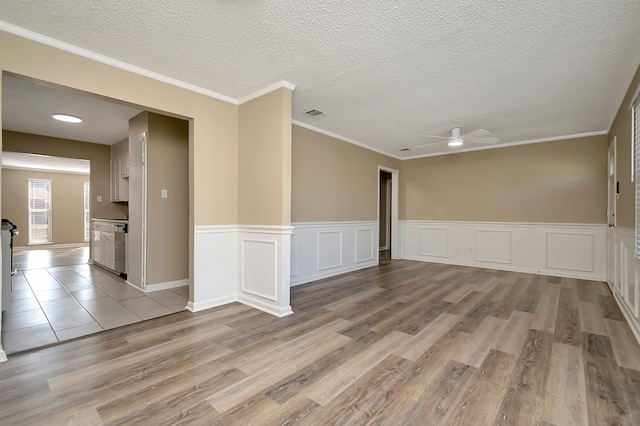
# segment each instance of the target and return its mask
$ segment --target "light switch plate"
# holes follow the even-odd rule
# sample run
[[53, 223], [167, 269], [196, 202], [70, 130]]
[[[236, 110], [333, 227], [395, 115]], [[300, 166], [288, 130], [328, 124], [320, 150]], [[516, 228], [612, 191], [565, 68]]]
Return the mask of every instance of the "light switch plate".
[[161, 192], [161, 197], [166, 199], [167, 197], [168, 199], [168, 190], [166, 189], [162, 189]]
[[102, 197], [103, 196], [99, 195], [97, 197], [97, 202], [102, 202]]

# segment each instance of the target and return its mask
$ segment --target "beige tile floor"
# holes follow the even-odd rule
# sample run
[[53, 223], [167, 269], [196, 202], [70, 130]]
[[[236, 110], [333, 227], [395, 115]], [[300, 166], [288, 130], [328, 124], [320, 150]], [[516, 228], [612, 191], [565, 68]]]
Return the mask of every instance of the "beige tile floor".
[[187, 303], [188, 287], [144, 293], [125, 284], [124, 279], [97, 266], [86, 264], [56, 266], [19, 270], [13, 278], [10, 307], [2, 314], [2, 335], [4, 350], [8, 353], [14, 353], [70, 339], [184, 310]]

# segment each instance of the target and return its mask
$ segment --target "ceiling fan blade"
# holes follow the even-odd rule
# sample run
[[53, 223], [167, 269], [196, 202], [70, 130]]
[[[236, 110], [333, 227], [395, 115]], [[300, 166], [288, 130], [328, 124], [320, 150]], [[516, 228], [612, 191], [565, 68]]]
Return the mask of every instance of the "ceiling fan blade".
[[484, 136], [490, 134], [490, 132], [486, 130], [482, 129], [478, 129], [473, 131], [466, 134], [459, 136], [463, 139], [467, 139], [479, 137]]
[[446, 139], [446, 140], [450, 139], [450, 137], [446, 137], [434, 135], [426, 135], [428, 136], [424, 136], [428, 138], [433, 138]]
[[465, 139], [465, 142], [477, 143], [484, 144], [494, 144], [498, 142], [500, 138], [473, 138], [469, 139]]
[[437, 141], [439, 142], [435, 142], [419, 145], [414, 148], [420, 148], [429, 146], [439, 144], [444, 143], [444, 141]]

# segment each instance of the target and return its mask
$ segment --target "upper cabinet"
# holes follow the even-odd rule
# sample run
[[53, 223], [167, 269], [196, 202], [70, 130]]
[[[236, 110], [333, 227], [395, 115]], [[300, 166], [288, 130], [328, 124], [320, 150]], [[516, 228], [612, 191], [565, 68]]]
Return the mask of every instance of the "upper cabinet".
[[128, 179], [129, 173], [128, 158], [128, 154], [122, 154], [117, 157], [111, 159], [111, 202], [125, 202], [129, 200], [129, 186]]
[[129, 177], [129, 158], [128, 154], [123, 154], [118, 157], [119, 167], [120, 177], [124, 179]]
[[124, 140], [112, 146], [112, 152], [110, 176], [110, 200], [113, 202], [128, 202], [129, 198], [129, 184], [128, 180], [129, 176], [129, 163], [128, 140]]

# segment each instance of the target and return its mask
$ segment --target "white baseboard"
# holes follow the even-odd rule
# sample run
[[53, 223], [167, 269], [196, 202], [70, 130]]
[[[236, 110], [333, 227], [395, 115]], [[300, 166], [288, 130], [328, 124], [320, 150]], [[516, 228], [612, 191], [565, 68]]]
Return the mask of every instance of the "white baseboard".
[[292, 277], [291, 282], [291, 287], [327, 278], [338, 275], [363, 269], [377, 265], [379, 261], [373, 261], [365, 263], [349, 266], [351, 267], [343, 267], [338, 270], [328, 270], [320, 272], [316, 274], [305, 275], [305, 276]]
[[614, 292], [613, 294], [616, 301], [629, 325], [629, 326], [639, 344], [640, 342], [640, 325], [637, 318], [636, 318], [618, 292]]
[[168, 289], [170, 289], [188, 286], [190, 281], [187, 279], [182, 279], [178, 280], [153, 284], [147, 284], [144, 290], [146, 292], [150, 292]]
[[545, 275], [569, 278], [597, 281], [606, 281], [606, 277], [595, 277], [591, 274], [585, 274], [569, 272], [553, 273], [543, 273], [539, 270], [531, 268], [527, 268], [508, 265], [508, 266], [497, 264], [489, 266], [482, 264], [480, 265], [473, 262], [451, 261], [446, 261], [439, 259], [432, 259], [426, 260], [421, 257], [416, 257], [406, 256], [402, 259], [434, 263], [445, 264], [459, 266], [464, 266], [488, 269], [526, 273], [530, 274]]
[[247, 294], [240, 294], [237, 301], [246, 305], [260, 310], [278, 317], [282, 317], [293, 314], [292, 309], [290, 305], [280, 307], [270, 303], [267, 303], [263, 300], [257, 297], [253, 297]]
[[186, 309], [192, 312], [196, 312], [232, 303], [237, 301], [237, 297], [221, 297], [212, 299], [199, 301], [196, 303], [189, 301], [187, 304]]
[[136, 285], [132, 283], [127, 280], [125, 280], [125, 283], [130, 287], [142, 293], [145, 293], [145, 290]]
[[18, 246], [14, 247], [14, 251], [42, 250], [45, 249], [49, 250], [52, 249], [61, 249], [76, 248], [89, 247], [89, 242], [85, 242], [81, 243], [75, 243], [57, 244], [53, 243], [41, 244], [37, 244], [25, 246]]

